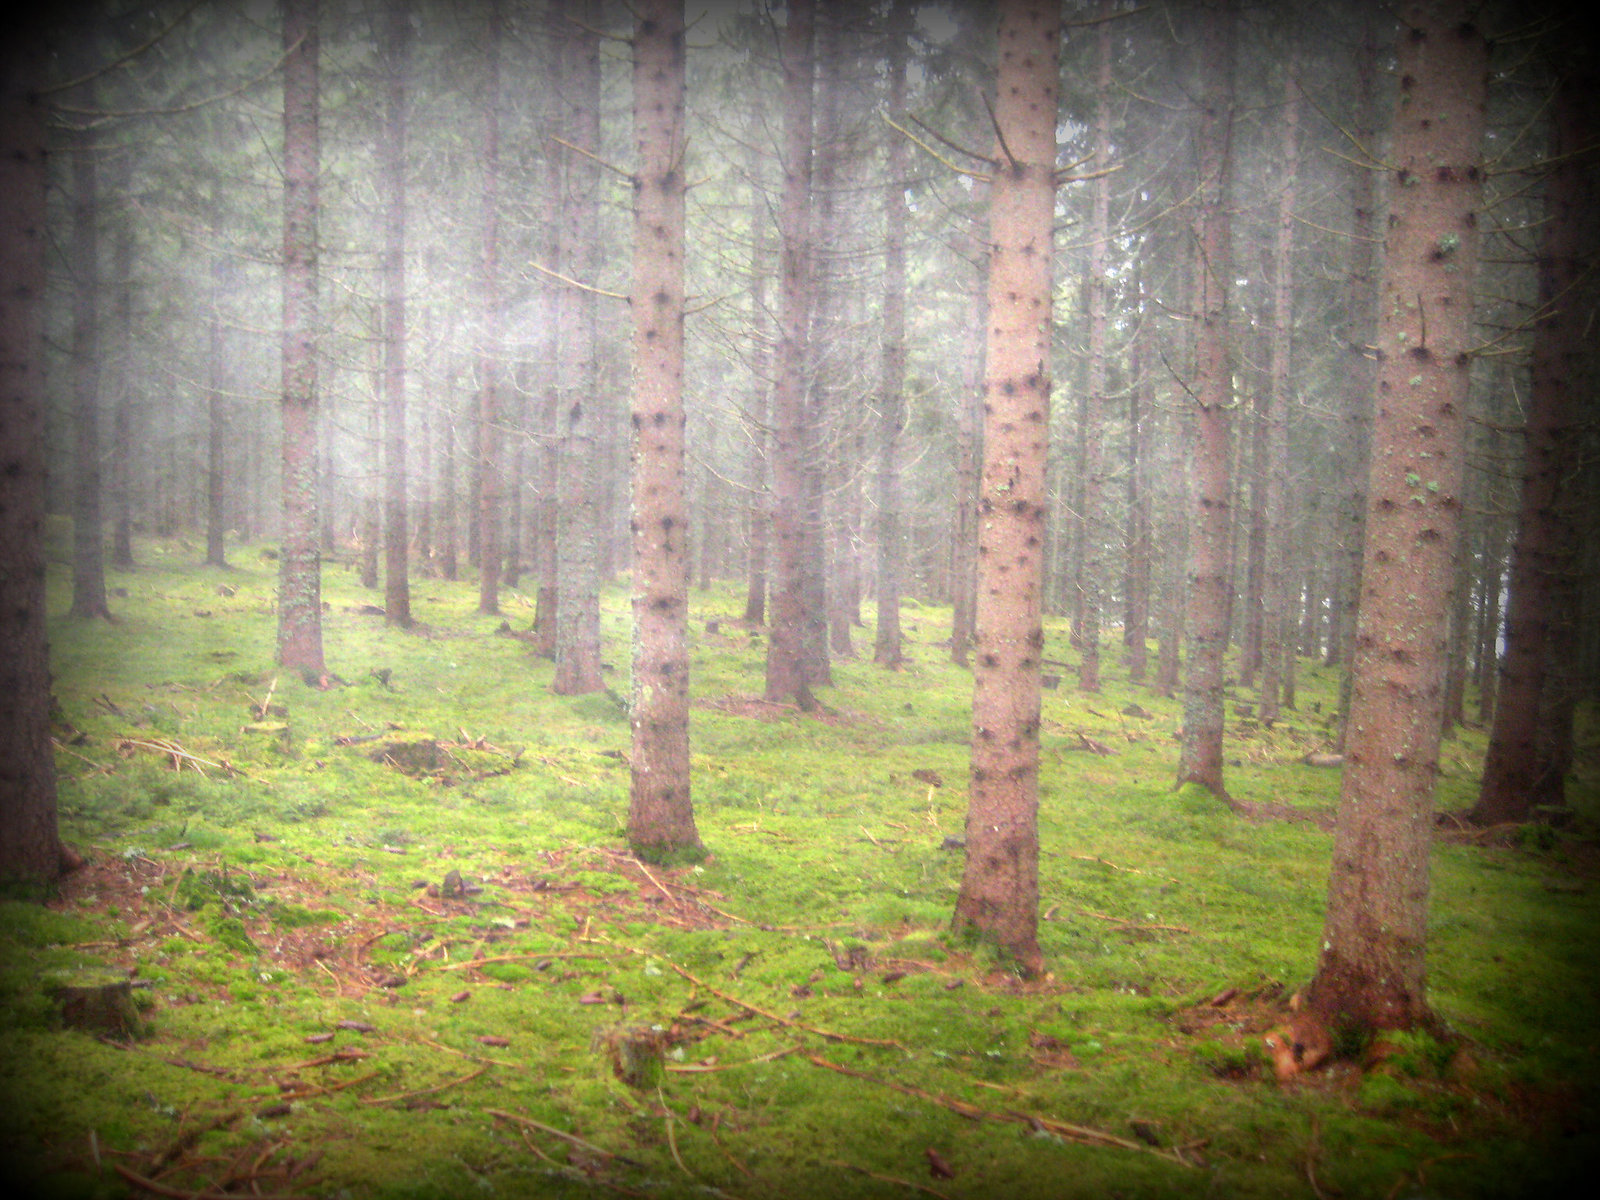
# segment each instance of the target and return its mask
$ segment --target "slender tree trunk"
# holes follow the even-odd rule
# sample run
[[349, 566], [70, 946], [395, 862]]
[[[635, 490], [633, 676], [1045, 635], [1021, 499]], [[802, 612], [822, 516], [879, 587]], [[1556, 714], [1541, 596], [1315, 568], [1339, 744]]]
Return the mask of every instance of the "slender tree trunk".
[[406, 433], [407, 333], [405, 254], [406, 248], [406, 116], [410, 23], [409, 0], [388, 0], [384, 18], [384, 56], [387, 73], [386, 119], [381, 150], [381, 164], [384, 211], [383, 280], [383, 376], [385, 624], [408, 630], [413, 624], [410, 596], [409, 563], [407, 443]]
[[500, 70], [503, 36], [502, 0], [491, 0], [488, 17], [484, 141], [482, 151], [482, 233], [480, 279], [483, 330], [478, 362], [477, 457], [477, 562], [479, 573], [478, 612], [498, 615], [502, 563], [503, 447], [500, 430], [504, 340], [500, 272]]
[[58, 835], [56, 778], [49, 722], [51, 704], [45, 593], [45, 385], [43, 375], [42, 314], [46, 284], [46, 156], [44, 112], [39, 93], [40, 73], [46, 58], [42, 40], [14, 28], [0, 44], [0, 407], [0, 609], [0, 691], [7, 699], [0, 706], [0, 883], [44, 892], [60, 878], [62, 854]]
[[1082, 487], [1083, 543], [1080, 554], [1082, 614], [1077, 630], [1080, 636], [1079, 690], [1093, 694], [1100, 690], [1100, 639], [1108, 569], [1105, 551], [1109, 523], [1106, 512], [1103, 446], [1111, 401], [1107, 393], [1110, 284], [1107, 276], [1110, 230], [1110, 179], [1108, 174], [1112, 155], [1112, 104], [1113, 100], [1111, 0], [1101, 0], [1098, 8], [1096, 108], [1095, 113], [1095, 166], [1102, 173], [1093, 183], [1087, 292], [1089, 334]]
[[[101, 493], [100, 395], [101, 379], [99, 204], [96, 152], [85, 129], [72, 134], [70, 157], [71, 174], [72, 376], [74, 429], [73, 496], [74, 536], [71, 617], [82, 619], [109, 618], [104, 570]], [[85, 86], [86, 104], [93, 107], [93, 90]]]
[[779, 215], [781, 250], [778, 349], [773, 400], [772, 488], [773, 496], [772, 529], [775, 553], [768, 648], [765, 666], [765, 698], [772, 701], [792, 701], [807, 711], [815, 707], [804, 649], [806, 621], [804, 579], [808, 515], [804, 455], [806, 364], [812, 295], [812, 253], [810, 227], [814, 7], [811, 0], [790, 0], [781, 50], [784, 81], [783, 186]]
[[1051, 278], [1060, 14], [1055, 0], [1001, 0], [999, 21], [999, 70], [994, 115], [998, 143], [990, 209], [991, 247], [983, 468], [979, 505], [980, 527], [971, 773], [966, 831], [966, 866], [956, 903], [953, 927], [989, 939], [1027, 975], [1044, 968], [1038, 941], [1037, 827], [1041, 657], [1043, 650], [1041, 571], [1049, 415], [1052, 314]]
[[1149, 452], [1151, 415], [1144, 372], [1143, 357], [1145, 334], [1142, 327], [1135, 335], [1128, 351], [1128, 411], [1129, 447], [1126, 490], [1127, 518], [1125, 550], [1124, 621], [1125, 662], [1130, 683], [1143, 683], [1147, 672], [1151, 576], [1151, 533]]
[[208, 349], [208, 382], [206, 398], [207, 432], [206, 509], [206, 565], [226, 569], [226, 522], [225, 503], [227, 487], [226, 456], [229, 428], [226, 396], [225, 353], [221, 306], [227, 267], [219, 256], [212, 264]]
[[1309, 1008], [1332, 1024], [1364, 1029], [1406, 1027], [1427, 1019], [1425, 956], [1432, 806], [1437, 775], [1446, 626], [1460, 513], [1475, 273], [1483, 176], [1480, 158], [1487, 79], [1487, 48], [1464, 0], [1421, 0], [1403, 5], [1398, 55], [1399, 94], [1391, 159], [1397, 166], [1381, 290], [1378, 344], [1381, 355], [1352, 701], [1321, 956], [1309, 993]]
[[[135, 452], [133, 444], [133, 270], [134, 236], [131, 220], [120, 221], [113, 245], [114, 310], [113, 317], [117, 367], [112, 412], [112, 439], [114, 451], [111, 457], [108, 493], [112, 533], [111, 563], [115, 568], [127, 570], [135, 566], [132, 544], [132, 481]], [[119, 156], [115, 185], [120, 196], [133, 195], [133, 153], [128, 150]]]
[[1226, 799], [1223, 775], [1223, 665], [1232, 588], [1231, 483], [1232, 352], [1229, 324], [1232, 277], [1231, 229], [1227, 200], [1232, 171], [1231, 139], [1235, 8], [1232, 0], [1205, 4], [1201, 45], [1204, 79], [1197, 136], [1200, 177], [1195, 233], [1201, 257], [1196, 308], [1200, 321], [1196, 344], [1195, 455], [1199, 501], [1191, 543], [1187, 631], [1189, 654], [1186, 673], [1178, 784], [1195, 783]]
[[[1376, 339], [1376, 272], [1381, 252], [1378, 173], [1360, 165], [1352, 177], [1351, 200], [1353, 236], [1348, 245], [1345, 352], [1343, 356], [1341, 475], [1347, 485], [1340, 498], [1340, 529], [1334, 545], [1343, 562], [1338, 575], [1344, 585], [1335, 599], [1341, 610], [1339, 625], [1341, 639], [1337, 654], [1341, 668], [1338, 721], [1334, 749], [1343, 754], [1347, 733], [1355, 632], [1358, 616], [1365, 539], [1366, 491], [1371, 449], [1371, 431], [1376, 362], [1371, 349]], [[1355, 135], [1363, 145], [1374, 145], [1378, 120], [1375, 76], [1379, 61], [1376, 11], [1364, 11], [1362, 41], [1356, 57], [1357, 90]]]
[[1292, 393], [1294, 212], [1298, 194], [1299, 117], [1300, 80], [1297, 57], [1292, 56], [1284, 75], [1280, 157], [1283, 175], [1277, 200], [1273, 266], [1273, 306], [1269, 365], [1270, 387], [1265, 430], [1260, 645], [1262, 671], [1259, 715], [1264, 724], [1279, 718], [1284, 650], [1283, 635], [1286, 601], [1285, 564], [1290, 552], [1285, 508], [1288, 503], [1288, 434]]
[[448, 582], [458, 579], [459, 503], [457, 488], [456, 465], [462, 439], [457, 434], [455, 410], [457, 370], [453, 363], [447, 370], [439, 412], [442, 425], [438, 432], [437, 487], [439, 510], [437, 535], [440, 576]]
[[687, 508], [684, 485], [683, 365], [685, 202], [685, 55], [683, 0], [641, 0], [635, 21], [633, 86], [637, 173], [634, 179], [634, 345], [632, 533], [634, 622], [631, 721], [631, 787], [627, 837], [634, 853], [655, 863], [704, 857], [693, 814], [690, 780]]
[[750, 163], [751, 195], [749, 223], [751, 243], [750, 279], [751, 295], [750, 355], [752, 366], [752, 391], [746, 435], [750, 444], [747, 471], [751, 499], [747, 513], [748, 545], [746, 596], [743, 620], [752, 627], [765, 625], [768, 584], [769, 545], [772, 531], [772, 504], [768, 476], [770, 398], [772, 389], [772, 330], [766, 285], [771, 270], [770, 233], [766, 199], [760, 183], [760, 158], [752, 150]]
[[[909, 148], [905, 139], [895, 135], [890, 139], [884, 200], [885, 226], [883, 322], [876, 480], [876, 624], [873, 661], [885, 667], [898, 668], [903, 660], [900, 595], [904, 555], [899, 477], [898, 450], [904, 422], [904, 388], [906, 365], [906, 243], [907, 211], [905, 192], [909, 170]], [[891, 117], [902, 122], [906, 101], [906, 52], [912, 17], [910, 0], [894, 0], [885, 34], [888, 40], [888, 107]]]
[[[564, 388], [560, 410], [562, 448], [558, 548], [557, 647], [552, 692], [567, 695], [602, 691], [599, 626], [600, 510], [596, 475], [602, 466], [597, 443], [602, 419], [595, 299], [591, 292], [568, 289], [562, 295]], [[568, 9], [574, 19], [565, 32], [563, 77], [568, 105], [566, 125], [572, 143], [595, 154], [600, 146], [599, 5], [592, 0], [575, 0]], [[571, 276], [587, 284], [595, 281], [600, 263], [598, 236], [599, 177], [597, 164], [583, 155], [568, 150], [564, 155], [567, 190], [564, 258]]]
[[1525, 430], [1521, 490], [1505, 620], [1505, 652], [1498, 679], [1498, 698], [1478, 798], [1469, 815], [1477, 825], [1529, 820], [1536, 804], [1563, 805], [1565, 772], [1544, 750], [1565, 739], [1548, 737], [1552, 711], [1569, 707], [1574, 687], [1564, 663], [1570, 661], [1576, 603], [1572, 593], [1577, 579], [1581, 490], [1574, 486], [1585, 420], [1583, 384], [1593, 382], [1584, 360], [1592, 354], [1588, 314], [1577, 296], [1594, 264], [1595, 246], [1592, 223], [1597, 198], [1592, 166], [1583, 156], [1595, 137], [1593, 73], [1569, 75], [1558, 82], [1554, 111], [1553, 168], [1546, 185], [1544, 246], [1540, 259], [1540, 304], [1534, 335], [1529, 411]]
[[283, 547], [280, 556], [277, 654], [278, 664], [320, 684], [325, 681], [321, 620], [321, 580], [318, 535], [318, 377], [316, 346], [319, 319], [317, 237], [319, 206], [318, 0], [285, 0], [284, 35], [284, 139], [285, 221], [283, 251], [282, 448]]

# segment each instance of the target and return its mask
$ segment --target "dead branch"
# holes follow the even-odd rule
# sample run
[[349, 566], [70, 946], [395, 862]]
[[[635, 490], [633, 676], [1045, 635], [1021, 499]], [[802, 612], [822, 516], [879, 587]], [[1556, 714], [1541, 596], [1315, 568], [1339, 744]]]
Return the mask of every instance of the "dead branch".
[[379, 1097], [359, 1099], [358, 1103], [369, 1106], [390, 1103], [439, 1092], [455, 1086], [469, 1082], [486, 1073], [489, 1068], [487, 1064], [467, 1074], [433, 1086]]
[[785, 1027], [798, 1029], [813, 1033], [830, 1040], [885, 1047], [904, 1050], [904, 1046], [892, 1040], [874, 1039], [839, 1033], [793, 1020], [761, 1008], [712, 986], [699, 979], [675, 963], [670, 965], [680, 975], [729, 1003], [736, 1005]]

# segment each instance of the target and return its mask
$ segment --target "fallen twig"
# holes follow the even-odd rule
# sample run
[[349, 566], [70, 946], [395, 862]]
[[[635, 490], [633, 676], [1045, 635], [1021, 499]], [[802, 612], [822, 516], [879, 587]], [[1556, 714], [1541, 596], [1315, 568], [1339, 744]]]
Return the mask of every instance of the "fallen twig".
[[388, 1103], [434, 1093], [471, 1081], [486, 1073], [489, 1065], [484, 1065], [466, 1075], [429, 1087], [378, 1097], [359, 1099], [359, 1103], [365, 1105], [375, 1105]]
[[[174, 1188], [147, 1178], [120, 1164], [112, 1163], [111, 1168], [129, 1183], [135, 1187], [155, 1195], [174, 1198], [178, 1200], [238, 1200], [237, 1193]], [[312, 1200], [311, 1197], [300, 1194], [275, 1194], [253, 1193], [253, 1200]]]
[[1136, 929], [1152, 930], [1192, 934], [1192, 930], [1183, 926], [1169, 925], [1153, 923], [1143, 923], [1124, 918], [1083, 909], [1074, 909], [1080, 915], [1110, 922]]
[[526, 1116], [495, 1108], [490, 1108], [483, 1110], [491, 1115], [544, 1132], [607, 1159], [616, 1161], [640, 1168], [643, 1164], [611, 1151], [605, 1149], [578, 1136], [548, 1125]]
[[879, 1181], [894, 1184], [942, 1198], [940, 1200], [949, 1200], [949, 1195], [930, 1186], [914, 1181], [874, 1171], [856, 1164], [846, 1162], [842, 1160], [834, 1160], [833, 1165], [851, 1170]]
[[669, 1063], [664, 1066], [666, 1071], [678, 1073], [712, 1073], [760, 1063], [769, 1062], [789, 1055], [801, 1050], [801, 1046], [789, 1046], [748, 1059], [725, 1063], [701, 1064], [685, 1064]]
[[759, 1007], [714, 987], [699, 979], [677, 964], [670, 964], [676, 972], [697, 986], [701, 987], [729, 1003], [739, 1006], [786, 1027], [799, 1029], [816, 1034], [830, 1040], [880, 1046], [904, 1050], [904, 1045], [892, 1040], [866, 1038], [837, 1032], [795, 1021]]

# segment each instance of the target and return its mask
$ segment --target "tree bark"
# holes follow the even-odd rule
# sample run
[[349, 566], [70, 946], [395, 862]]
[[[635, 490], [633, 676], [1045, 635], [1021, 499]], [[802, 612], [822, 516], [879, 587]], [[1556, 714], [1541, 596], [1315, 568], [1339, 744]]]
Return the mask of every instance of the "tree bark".
[[283, 250], [282, 443], [283, 547], [280, 555], [277, 654], [278, 663], [319, 684], [325, 679], [321, 619], [320, 552], [318, 542], [318, 374], [316, 342], [319, 317], [317, 237], [319, 194], [318, 0], [284, 0], [284, 142], [285, 220]]
[[1038, 845], [1037, 827], [1041, 657], [1043, 650], [1041, 596], [1052, 328], [1052, 250], [1060, 14], [1054, 0], [1001, 0], [999, 20], [999, 75], [993, 112], [998, 142], [990, 208], [989, 330], [984, 393], [984, 453], [978, 510], [979, 540], [971, 773], [966, 831], [966, 866], [955, 907], [954, 928], [990, 940], [1027, 975], [1044, 968], [1037, 941]]
[[411, 8], [406, 0], [392, 0], [386, 5], [383, 49], [387, 77], [386, 116], [381, 153], [384, 230], [382, 266], [383, 292], [383, 409], [385, 624], [408, 630], [413, 624], [410, 596], [409, 563], [407, 441], [406, 437], [407, 329], [405, 255], [406, 247], [406, 111]]
[[1403, 6], [1398, 54], [1399, 92], [1390, 160], [1397, 166], [1380, 294], [1379, 374], [1351, 708], [1321, 956], [1307, 1000], [1328, 1023], [1365, 1029], [1408, 1027], [1427, 1019], [1425, 952], [1432, 808], [1438, 765], [1446, 628], [1460, 515], [1473, 298], [1483, 177], [1480, 157], [1487, 79], [1487, 49], [1464, 0], [1423, 0]]
[[50, 675], [47, 645], [44, 541], [46, 475], [42, 319], [46, 278], [46, 157], [44, 113], [38, 90], [45, 54], [41, 39], [13, 30], [0, 47], [0, 641], [8, 648], [0, 657], [0, 767], [0, 883], [40, 891], [50, 888], [61, 874], [54, 754], [49, 731]]
[[684, 413], [685, 57], [683, 0], [641, 0], [635, 21], [633, 86], [637, 173], [634, 177], [634, 377], [632, 427], [633, 682], [631, 707], [631, 786], [627, 836], [634, 854], [653, 862], [677, 862], [704, 857], [693, 814], [690, 779], [687, 510], [684, 483]]
[[1194, 233], [1200, 254], [1196, 308], [1199, 318], [1196, 349], [1195, 446], [1198, 504], [1191, 540], [1186, 629], [1189, 651], [1184, 683], [1184, 710], [1177, 784], [1197, 783], [1226, 800], [1223, 772], [1223, 657], [1226, 647], [1232, 585], [1231, 496], [1232, 352], [1229, 324], [1232, 286], [1231, 226], [1227, 201], [1232, 171], [1231, 139], [1235, 8], [1233, 0], [1219, 0], [1204, 6], [1201, 49], [1204, 78], [1197, 140], [1200, 175]]
[[208, 381], [206, 393], [206, 565], [227, 569], [226, 550], [226, 517], [228, 417], [226, 396], [225, 352], [221, 308], [227, 269], [224, 261], [219, 255], [213, 262], [211, 272], [210, 312], [208, 326]]

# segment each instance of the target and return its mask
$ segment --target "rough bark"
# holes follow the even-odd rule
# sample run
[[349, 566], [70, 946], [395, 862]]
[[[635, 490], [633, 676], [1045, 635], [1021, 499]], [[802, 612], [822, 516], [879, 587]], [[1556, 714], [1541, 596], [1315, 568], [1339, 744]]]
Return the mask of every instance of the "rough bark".
[[383, 294], [383, 413], [385, 622], [390, 626], [409, 629], [413, 623], [410, 596], [409, 564], [407, 440], [406, 436], [407, 330], [405, 255], [406, 249], [406, 111], [411, 9], [407, 0], [390, 0], [384, 18], [384, 56], [386, 72], [386, 117], [381, 150], [381, 184], [384, 207], [384, 231], [381, 269]]
[[1545, 188], [1545, 240], [1539, 260], [1539, 308], [1534, 333], [1531, 380], [1516, 536], [1512, 551], [1505, 619], [1505, 649], [1498, 675], [1498, 698], [1478, 798], [1468, 817], [1477, 825], [1530, 819], [1537, 805], [1558, 807], [1565, 801], [1561, 756], [1542, 752], [1564, 739], [1543, 737], [1574, 691], [1564, 660], [1570, 660], [1578, 558], [1581, 490], [1573, 486], [1582, 442], [1584, 385], [1593, 379], [1585, 369], [1589, 315], [1579, 298], [1594, 259], [1593, 215], [1597, 198], [1592, 164], [1583, 156], [1594, 145], [1593, 71], [1560, 79], [1554, 106], [1552, 166]]
[[811, 0], [790, 0], [781, 48], [784, 84], [782, 169], [784, 178], [779, 210], [780, 288], [776, 375], [772, 400], [773, 443], [771, 448], [773, 576], [769, 608], [770, 629], [765, 667], [764, 693], [766, 700], [792, 702], [807, 710], [816, 707], [804, 649], [806, 614], [804, 578], [808, 515], [804, 455], [806, 364], [812, 295], [812, 260], [810, 206], [813, 109], [813, 53], [814, 6]]
[[43, 107], [37, 92], [38, 73], [46, 58], [40, 41], [15, 30], [0, 49], [0, 640], [7, 648], [0, 658], [0, 767], [0, 884], [31, 891], [52, 886], [61, 872], [54, 759], [49, 730], [50, 676], [47, 646], [44, 543], [45, 491], [45, 444], [42, 312], [46, 282], [46, 157]]
[[1041, 596], [1052, 327], [1052, 245], [1060, 13], [1053, 0], [1001, 0], [999, 20], [999, 73], [994, 111], [998, 145], [991, 195], [987, 365], [984, 388], [984, 450], [978, 509], [979, 537], [971, 773], [966, 831], [966, 865], [955, 908], [954, 927], [992, 941], [1023, 973], [1036, 974], [1044, 965], [1037, 941], [1038, 851], [1037, 827], [1041, 657], [1043, 650]]
[[1223, 774], [1223, 665], [1232, 590], [1231, 447], [1233, 368], [1229, 321], [1232, 286], [1231, 225], [1227, 200], [1232, 168], [1231, 139], [1235, 10], [1232, 0], [1218, 0], [1203, 7], [1201, 46], [1203, 81], [1196, 143], [1199, 155], [1198, 197], [1194, 223], [1200, 258], [1197, 285], [1196, 383], [1193, 389], [1194, 453], [1198, 503], [1191, 537], [1186, 632], [1189, 648], [1184, 681], [1184, 710], [1177, 784], [1197, 783], [1220, 797], [1227, 797]]
[[277, 654], [279, 664], [319, 683], [325, 676], [321, 621], [321, 583], [318, 535], [318, 368], [315, 347], [319, 317], [317, 237], [319, 194], [318, 0], [286, 0], [284, 22], [284, 149], [285, 219], [283, 244], [282, 349], [282, 477], [283, 543], [280, 555]]
[[1398, 53], [1399, 92], [1391, 156], [1396, 170], [1380, 295], [1379, 374], [1351, 708], [1321, 955], [1307, 1001], [1329, 1023], [1367, 1029], [1405, 1027], [1427, 1020], [1425, 954], [1432, 806], [1437, 777], [1446, 628], [1460, 515], [1475, 268], [1483, 177], [1480, 157], [1487, 77], [1487, 47], [1463, 0], [1422, 0], [1402, 7]]
[[683, 0], [641, 0], [635, 21], [633, 83], [637, 173], [634, 177], [634, 380], [632, 418], [633, 685], [631, 709], [631, 786], [627, 836], [634, 854], [657, 863], [704, 856], [694, 819], [690, 781], [687, 509], [684, 481], [684, 400], [685, 56]]

